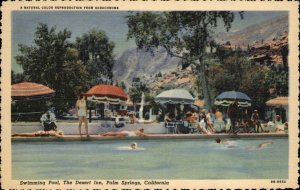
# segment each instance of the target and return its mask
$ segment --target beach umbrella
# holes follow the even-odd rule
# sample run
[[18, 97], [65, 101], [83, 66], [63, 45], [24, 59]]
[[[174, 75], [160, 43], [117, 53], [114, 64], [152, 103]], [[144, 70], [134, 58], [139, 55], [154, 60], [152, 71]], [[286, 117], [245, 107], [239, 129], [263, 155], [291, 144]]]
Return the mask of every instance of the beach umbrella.
[[155, 102], [162, 104], [171, 104], [175, 105], [174, 110], [174, 115], [177, 116], [178, 114], [176, 107], [176, 103], [177, 104], [185, 105], [183, 104], [192, 105], [194, 104], [195, 99], [187, 90], [183, 89], [171, 89], [173, 90], [169, 90], [161, 92], [160, 94], [155, 97]]
[[233, 104], [234, 100], [238, 100], [239, 106], [242, 107], [250, 107], [251, 105], [251, 100], [247, 94], [237, 91], [227, 91], [222, 93], [215, 98], [215, 105], [222, 106], [229, 106], [232, 102]]
[[288, 104], [288, 97], [277, 97], [272, 99], [271, 99], [266, 102], [267, 107], [268, 106], [279, 107], [283, 107], [286, 113], [286, 117], [287, 117], [286, 119], [288, 120], [289, 113]]
[[165, 104], [193, 104], [195, 100], [195, 99], [187, 90], [183, 89], [172, 89], [174, 90], [170, 90], [164, 91], [155, 97], [155, 101], [158, 103]]
[[30, 82], [23, 82], [21, 83], [13, 84], [11, 88], [11, 94], [12, 98], [14, 101], [27, 100], [36, 100], [53, 97], [55, 95], [55, 91], [52, 89], [44, 85], [36, 83]]
[[266, 102], [266, 105], [271, 106], [287, 106], [288, 104], [288, 97], [279, 97], [271, 99]]
[[90, 89], [84, 94], [83, 95], [87, 96], [88, 101], [103, 103], [117, 104], [124, 103], [125, 103], [128, 98], [128, 96], [124, 91], [122, 88], [116, 86], [110, 85], [96, 85]]

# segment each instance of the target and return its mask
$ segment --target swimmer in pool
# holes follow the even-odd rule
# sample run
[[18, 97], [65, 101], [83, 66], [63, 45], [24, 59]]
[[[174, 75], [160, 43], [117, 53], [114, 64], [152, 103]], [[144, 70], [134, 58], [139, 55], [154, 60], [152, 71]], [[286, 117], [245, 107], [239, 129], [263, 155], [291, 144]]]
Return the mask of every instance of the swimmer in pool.
[[218, 138], [215, 140], [217, 144], [226, 144], [228, 148], [237, 148], [238, 146], [233, 145], [229, 145], [227, 144], [230, 144], [228, 143], [233, 141], [226, 139], [222, 139]]
[[139, 148], [136, 142], [133, 142], [129, 145], [131, 146], [124, 146], [118, 147], [115, 149], [120, 150], [138, 150], [136, 151], [146, 150], [144, 148], [140, 147]]
[[131, 143], [131, 149], [133, 150], [137, 149], [137, 143]]
[[[223, 139], [217, 138], [216, 141], [216, 143], [221, 144], [229, 144], [227, 143], [231, 141], [227, 139]], [[270, 141], [268, 142], [264, 142], [259, 144], [259, 145], [256, 147], [260, 149], [265, 147], [265, 146], [273, 144], [274, 143]], [[236, 148], [239, 146], [232, 145], [230, 145], [226, 147], [230, 148]]]
[[226, 139], [222, 139], [218, 138], [214, 140], [217, 142], [215, 143], [221, 144], [225, 144], [229, 142], [231, 140]]
[[142, 127], [141, 129], [134, 131], [126, 131], [114, 132], [110, 132], [102, 134], [99, 135], [103, 136], [137, 136], [141, 137], [148, 136], [144, 133], [144, 129]]
[[258, 147], [259, 149], [263, 148], [267, 145], [270, 145], [274, 143], [270, 141], [268, 142], [264, 142], [259, 144]]

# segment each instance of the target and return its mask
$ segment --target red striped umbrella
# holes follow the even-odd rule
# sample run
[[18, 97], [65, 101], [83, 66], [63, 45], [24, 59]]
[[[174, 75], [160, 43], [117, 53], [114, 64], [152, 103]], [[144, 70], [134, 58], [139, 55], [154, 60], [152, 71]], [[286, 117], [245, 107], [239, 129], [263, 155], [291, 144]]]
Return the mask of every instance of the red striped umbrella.
[[128, 95], [126, 94], [122, 88], [116, 86], [110, 85], [97, 85], [88, 90], [84, 95], [88, 96], [88, 100], [93, 101], [104, 102], [115, 103], [117, 104], [125, 101], [128, 99]]
[[13, 84], [12, 87], [12, 98], [15, 100], [33, 100], [47, 98], [54, 96], [55, 92], [54, 90], [48, 87], [41, 84], [30, 82], [23, 82], [21, 83]]
[[271, 99], [266, 102], [266, 105], [271, 106], [281, 106], [279, 105], [283, 106], [287, 106], [288, 104], [288, 97], [276, 97], [278, 98]]

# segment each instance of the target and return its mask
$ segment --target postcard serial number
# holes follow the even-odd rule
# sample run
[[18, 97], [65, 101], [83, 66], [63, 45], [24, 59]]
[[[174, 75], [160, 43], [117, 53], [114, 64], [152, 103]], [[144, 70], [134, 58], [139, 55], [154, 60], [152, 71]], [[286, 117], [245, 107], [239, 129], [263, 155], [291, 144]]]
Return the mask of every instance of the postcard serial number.
[[286, 183], [286, 180], [271, 180], [271, 183]]

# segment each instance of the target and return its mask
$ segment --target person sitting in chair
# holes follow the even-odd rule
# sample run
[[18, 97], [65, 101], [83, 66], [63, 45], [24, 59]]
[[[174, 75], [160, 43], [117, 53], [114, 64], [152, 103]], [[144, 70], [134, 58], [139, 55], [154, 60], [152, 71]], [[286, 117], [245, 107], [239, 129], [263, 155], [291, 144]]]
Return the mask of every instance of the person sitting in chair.
[[129, 114], [130, 123], [133, 124], [138, 122], [138, 120], [135, 115], [136, 114]]
[[285, 123], [281, 125], [277, 125], [275, 129], [275, 132], [278, 133], [287, 133], [288, 128], [288, 124], [286, 121]]
[[171, 122], [172, 120], [170, 117], [169, 113], [166, 113], [164, 119], [165, 122]]
[[48, 110], [49, 111], [47, 111], [41, 116], [40, 120], [44, 128], [44, 131], [56, 130], [57, 128], [56, 124], [56, 120], [55, 115]]
[[199, 124], [198, 127], [199, 132], [203, 134], [210, 134], [210, 131], [207, 130], [207, 126], [206, 115], [202, 113], [201, 113], [200, 117], [201, 119]]

